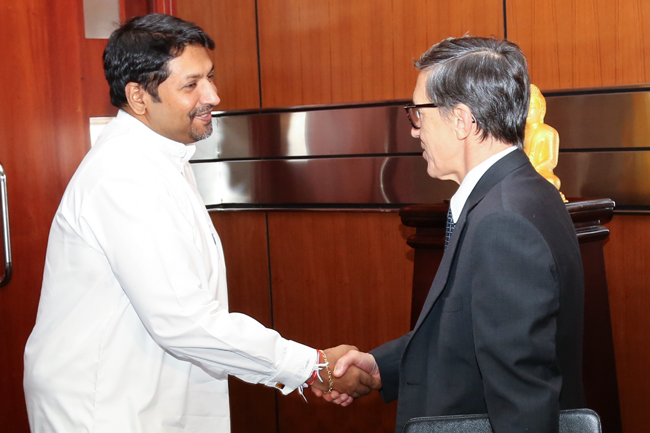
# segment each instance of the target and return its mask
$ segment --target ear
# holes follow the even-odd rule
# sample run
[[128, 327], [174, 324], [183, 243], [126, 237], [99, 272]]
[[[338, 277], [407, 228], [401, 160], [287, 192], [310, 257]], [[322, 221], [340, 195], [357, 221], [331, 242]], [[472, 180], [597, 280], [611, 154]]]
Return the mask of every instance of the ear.
[[142, 86], [137, 83], [133, 82], [129, 82], [125, 87], [125, 93], [128, 105], [133, 112], [138, 115], [144, 115], [146, 111], [146, 102], [145, 100], [146, 92]]
[[473, 116], [470, 108], [466, 105], [461, 103], [454, 108], [452, 112], [452, 122], [456, 135], [457, 139], [462, 140], [466, 139], [472, 132], [475, 125]]

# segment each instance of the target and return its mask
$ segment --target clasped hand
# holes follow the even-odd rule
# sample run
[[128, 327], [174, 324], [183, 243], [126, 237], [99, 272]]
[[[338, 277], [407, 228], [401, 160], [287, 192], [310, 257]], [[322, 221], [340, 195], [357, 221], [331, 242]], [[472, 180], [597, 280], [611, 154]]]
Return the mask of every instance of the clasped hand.
[[344, 406], [351, 404], [354, 399], [367, 395], [374, 389], [381, 389], [381, 380], [378, 367], [373, 356], [367, 353], [359, 352], [355, 346], [347, 345], [341, 345], [324, 351], [327, 356], [333, 380], [333, 391], [326, 394], [329, 386], [326, 370], [321, 370], [322, 383], [317, 380], [312, 386], [312, 390], [316, 396], [321, 397], [330, 402]]

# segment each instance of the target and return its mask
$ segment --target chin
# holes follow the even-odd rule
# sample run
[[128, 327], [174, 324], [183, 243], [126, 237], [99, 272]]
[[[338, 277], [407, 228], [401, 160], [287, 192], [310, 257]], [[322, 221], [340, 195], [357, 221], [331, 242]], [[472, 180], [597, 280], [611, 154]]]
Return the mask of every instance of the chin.
[[206, 139], [210, 137], [213, 131], [214, 130], [210, 127], [211, 128], [205, 128], [202, 130], [198, 130], [194, 129], [189, 133], [190, 138], [194, 141], [200, 141]]
[[436, 169], [434, 165], [429, 161], [428, 160], [427, 173], [428, 175], [433, 178], [439, 178], [439, 174], [440, 174]]

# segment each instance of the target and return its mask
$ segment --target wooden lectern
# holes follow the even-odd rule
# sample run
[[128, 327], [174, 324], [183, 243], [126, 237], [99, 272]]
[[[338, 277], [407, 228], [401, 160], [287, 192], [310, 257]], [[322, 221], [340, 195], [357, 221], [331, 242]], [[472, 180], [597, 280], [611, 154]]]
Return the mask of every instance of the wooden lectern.
[[[575, 226], [582, 256], [585, 279], [585, 318], [583, 357], [583, 377], [588, 408], [595, 410], [600, 416], [604, 432], [621, 433], [622, 429], [608, 293], [603, 250], [603, 242], [609, 235], [609, 230], [602, 225], [611, 220], [615, 203], [609, 199], [574, 199], [565, 204]], [[407, 240], [408, 245], [415, 249], [412, 294], [411, 329], [415, 325], [442, 257], [444, 248], [446, 219], [448, 206], [444, 204], [438, 205], [417, 205], [405, 207], [399, 211], [403, 225], [416, 228], [416, 233]]]

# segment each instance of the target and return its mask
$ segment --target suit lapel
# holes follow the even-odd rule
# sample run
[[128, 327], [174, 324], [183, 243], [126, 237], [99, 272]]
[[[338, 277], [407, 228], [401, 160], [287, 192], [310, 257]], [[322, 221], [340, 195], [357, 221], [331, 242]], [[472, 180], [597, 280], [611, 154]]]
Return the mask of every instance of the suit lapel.
[[472, 191], [465, 204], [457, 222], [434, 279], [414, 329], [416, 331], [424, 320], [445, 287], [447, 283], [450, 271], [455, 260], [457, 252], [459, 248], [459, 242], [463, 237], [468, 216], [474, 208], [487, 194], [491, 189], [505, 178], [508, 174], [529, 162], [528, 158], [522, 150], [515, 150], [492, 165], [481, 178]]

